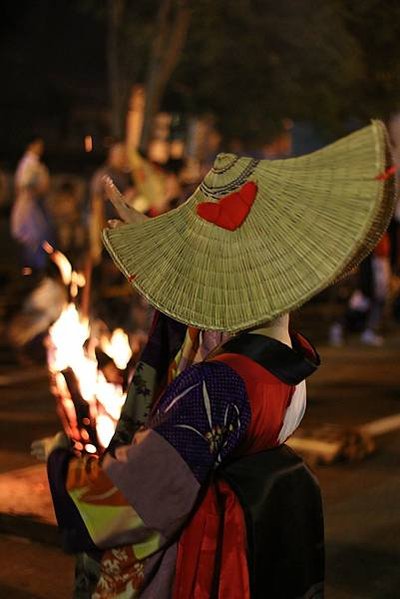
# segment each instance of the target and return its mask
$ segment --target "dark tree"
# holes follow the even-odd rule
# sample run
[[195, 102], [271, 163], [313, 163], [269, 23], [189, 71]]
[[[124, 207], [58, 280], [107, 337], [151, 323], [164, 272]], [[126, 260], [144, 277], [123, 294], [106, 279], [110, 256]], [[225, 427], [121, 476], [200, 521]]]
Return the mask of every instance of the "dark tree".
[[399, 109], [400, 97], [400, 3], [396, 0], [277, 0], [148, 0], [144, 2], [121, 0], [44, 0], [34, 3], [23, 0], [16, 5], [8, 0], [3, 5], [0, 63], [4, 77], [0, 106], [5, 121], [0, 136], [1, 145], [21, 149], [23, 133], [31, 127], [49, 130], [54, 148], [66, 148], [71, 141], [67, 136], [83, 137], [83, 128], [96, 129], [88, 119], [89, 112], [103, 114], [105, 127], [106, 105], [111, 109], [111, 133], [121, 136], [131, 88], [136, 83], [145, 84], [147, 99], [142, 147], [146, 149], [155, 112], [166, 107], [193, 115], [214, 114], [225, 137], [239, 137], [252, 143], [265, 142], [279, 131], [285, 118], [312, 122], [332, 133], [340, 134], [349, 122], [360, 124], [372, 117], [386, 117]]

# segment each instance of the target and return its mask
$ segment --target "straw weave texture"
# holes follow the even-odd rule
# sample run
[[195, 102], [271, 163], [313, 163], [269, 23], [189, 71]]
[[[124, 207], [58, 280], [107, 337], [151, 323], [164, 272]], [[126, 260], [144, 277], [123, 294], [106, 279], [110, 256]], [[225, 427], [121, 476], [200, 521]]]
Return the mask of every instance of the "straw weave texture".
[[[156, 307], [179, 321], [207, 330], [239, 331], [270, 320], [297, 307], [338, 278], [343, 271], [353, 268], [376, 244], [387, 225], [394, 206], [394, 194], [389, 182], [375, 178], [386, 169], [389, 161], [385, 128], [379, 120], [319, 151], [297, 158], [272, 161], [257, 161], [228, 154], [219, 155], [212, 169], [192, 196], [178, 209], [138, 225], [129, 225], [104, 231], [104, 243], [118, 266], [140, 292]], [[242, 186], [247, 181], [254, 181], [259, 188], [252, 209], [243, 223], [236, 231], [228, 231], [202, 219], [196, 213], [196, 204], [207, 201], [216, 201]]]

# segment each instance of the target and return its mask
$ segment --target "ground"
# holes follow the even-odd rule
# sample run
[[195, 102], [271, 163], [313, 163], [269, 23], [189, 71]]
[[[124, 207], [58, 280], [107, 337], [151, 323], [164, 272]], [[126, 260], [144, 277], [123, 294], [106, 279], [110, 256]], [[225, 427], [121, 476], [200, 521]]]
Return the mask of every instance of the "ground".
[[60, 549], [39, 543], [35, 543], [25, 539], [0, 535], [1, 556], [0, 561], [1, 565], [0, 582], [0, 596], [4, 599], [68, 599], [72, 598], [73, 572], [73, 558], [64, 554]]
[[[322, 488], [325, 508], [327, 563], [327, 599], [397, 599], [400, 595], [400, 571], [398, 567], [400, 556], [400, 479], [397, 474], [400, 457], [400, 439], [398, 434], [393, 433], [377, 438], [377, 452], [360, 462], [315, 467]], [[385, 348], [377, 349], [362, 348], [355, 342], [341, 349], [321, 348], [323, 368], [309, 380], [309, 403], [304, 425], [317, 429], [328, 422], [346, 427], [364, 423], [381, 417], [400, 412], [400, 370], [398, 366], [400, 335], [394, 331]], [[28, 453], [30, 442], [34, 439], [54, 432], [59, 428], [45, 372], [35, 368], [19, 368], [5, 364], [0, 369], [0, 434], [2, 440], [0, 454], [0, 473], [34, 464]], [[0, 596], [9, 599], [60, 599], [70, 597], [73, 572], [73, 559], [63, 554], [57, 547], [3, 535], [0, 539]]]

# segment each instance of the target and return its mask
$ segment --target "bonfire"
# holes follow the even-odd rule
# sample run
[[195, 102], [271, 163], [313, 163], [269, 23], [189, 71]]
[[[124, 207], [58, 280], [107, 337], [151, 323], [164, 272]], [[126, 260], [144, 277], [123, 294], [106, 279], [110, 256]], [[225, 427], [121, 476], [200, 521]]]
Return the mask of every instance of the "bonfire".
[[82, 297], [87, 281], [83, 274], [74, 271], [66, 257], [48, 246], [47, 250], [60, 271], [63, 283], [68, 288], [68, 298], [58, 318], [50, 328], [47, 343], [47, 356], [48, 366], [51, 376], [51, 390], [57, 400], [57, 410], [66, 433], [71, 440], [76, 451], [82, 453], [100, 454], [110, 441], [122, 407], [125, 401], [127, 380], [126, 371], [132, 355], [128, 335], [121, 329], [106, 332], [95, 323], [91, 323], [83, 307]]

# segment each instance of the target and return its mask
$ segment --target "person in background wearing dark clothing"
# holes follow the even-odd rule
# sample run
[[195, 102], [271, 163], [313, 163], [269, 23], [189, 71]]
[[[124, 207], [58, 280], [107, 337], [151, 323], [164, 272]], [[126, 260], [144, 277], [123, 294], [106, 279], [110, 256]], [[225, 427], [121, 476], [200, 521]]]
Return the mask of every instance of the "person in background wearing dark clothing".
[[358, 332], [362, 343], [369, 346], [379, 347], [383, 345], [384, 339], [379, 333], [382, 322], [385, 307], [389, 294], [390, 279], [391, 275], [390, 254], [390, 235], [386, 232], [371, 255], [366, 258], [360, 265], [358, 275], [358, 283], [349, 300], [344, 317], [333, 323], [330, 329], [330, 345], [335, 346], [343, 345], [346, 331]]

